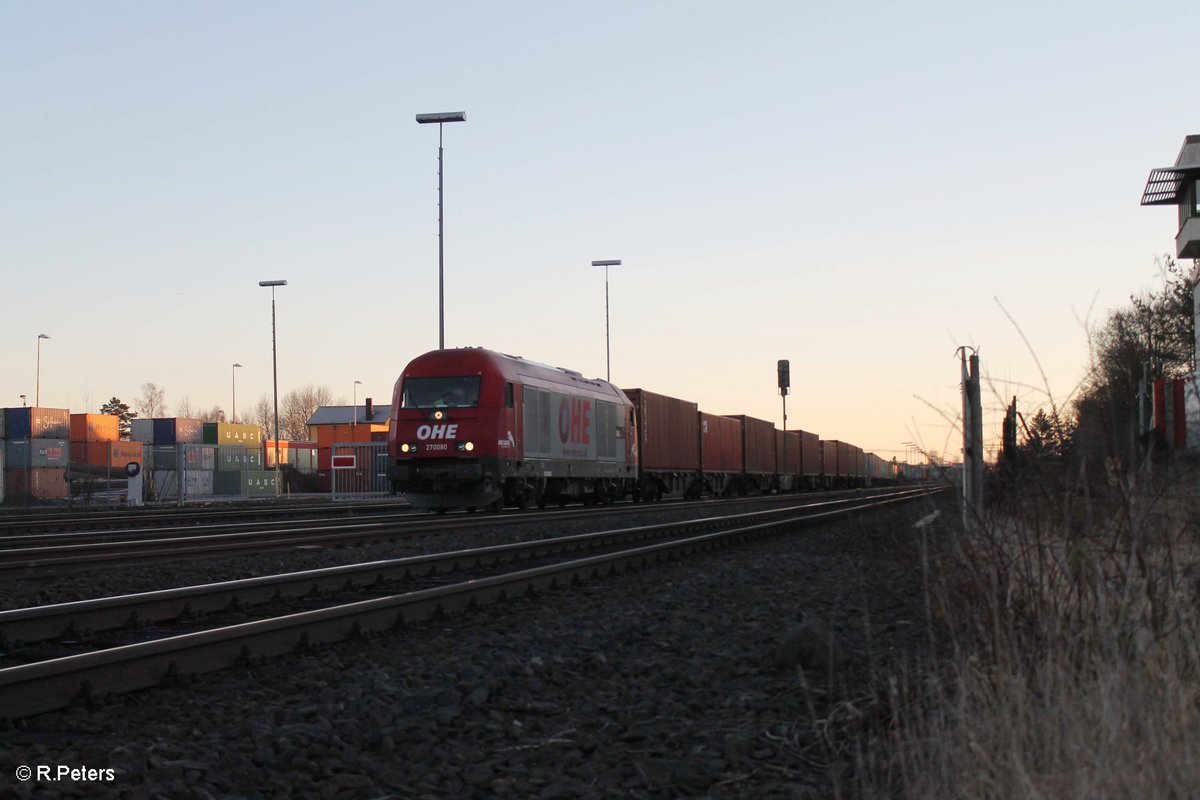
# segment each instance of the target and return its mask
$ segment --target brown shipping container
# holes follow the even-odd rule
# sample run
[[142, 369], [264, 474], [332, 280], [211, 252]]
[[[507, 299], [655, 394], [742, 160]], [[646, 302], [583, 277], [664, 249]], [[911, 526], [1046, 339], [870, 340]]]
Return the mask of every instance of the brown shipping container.
[[821, 474], [821, 455], [819, 438], [817, 434], [802, 430], [798, 431], [801, 441], [801, 474], [815, 476]]
[[821, 471], [824, 476], [838, 476], [837, 440], [820, 440], [820, 446], [822, 454], [822, 460]]
[[[780, 474], [788, 474], [795, 475], [801, 473], [801, 439], [799, 431], [783, 431], [775, 429], [776, 445], [776, 472]], [[786, 451], [784, 446], [786, 436]]]
[[642, 470], [659, 471], [698, 471], [700, 467], [700, 420], [698, 407], [696, 403], [654, 393], [640, 389], [623, 390], [634, 405], [637, 422], [638, 449]]
[[119, 468], [123, 468], [130, 463], [144, 464], [143, 453], [143, 444], [139, 442], [105, 441], [95, 441], [91, 442], [70, 442], [71, 464], [83, 464]]
[[838, 441], [837, 447], [838, 469], [838, 476], [849, 477], [853, 475], [855, 470], [855, 463], [851, 446], [847, 442]]
[[703, 471], [707, 473], [724, 473], [737, 474], [741, 472], [742, 464], [742, 438], [740, 421], [732, 418], [701, 412], [701, 461]]
[[4, 413], [6, 418], [5, 433], [7, 439], [68, 439], [70, 431], [70, 410], [41, 407], [18, 407], [5, 409]]
[[116, 415], [100, 414], [80, 414], [70, 414], [70, 442], [110, 442], [119, 440], [119, 419]]
[[743, 472], [750, 474], [768, 474], [775, 472], [775, 429], [773, 423], [744, 415], [725, 415], [742, 422], [743, 432]]
[[28, 495], [40, 499], [65, 499], [68, 495], [69, 486], [66, 480], [66, 470], [62, 468], [36, 468], [32, 469], [4, 469], [5, 497], [8, 502], [18, 501]]

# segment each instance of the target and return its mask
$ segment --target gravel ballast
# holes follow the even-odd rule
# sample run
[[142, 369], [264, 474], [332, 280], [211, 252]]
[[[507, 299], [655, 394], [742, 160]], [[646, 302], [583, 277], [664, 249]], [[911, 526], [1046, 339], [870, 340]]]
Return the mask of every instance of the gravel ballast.
[[[852, 780], [848, 743], [838, 741], [839, 720], [859, 714], [867, 685], [916, 654], [924, 641], [918, 521], [936, 504], [924, 500], [752, 544], [507, 602], [474, 613], [416, 625], [380, 638], [222, 673], [116, 700], [91, 711], [81, 708], [34, 718], [0, 734], [4, 754], [0, 790], [19, 797], [539, 797], [826, 797]], [[18, 780], [20, 765], [112, 770], [112, 780]]]

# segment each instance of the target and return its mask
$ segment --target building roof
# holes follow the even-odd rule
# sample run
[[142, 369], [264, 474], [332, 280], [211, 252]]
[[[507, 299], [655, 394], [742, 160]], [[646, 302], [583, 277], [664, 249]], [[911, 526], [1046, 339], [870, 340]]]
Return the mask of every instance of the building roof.
[[1200, 177], [1200, 135], [1188, 135], [1185, 140], [1174, 166], [1152, 169], [1141, 200], [1141, 205], [1178, 205], [1180, 194], [1187, 180], [1194, 177]]
[[310, 426], [329, 425], [348, 425], [352, 423], [382, 425], [388, 423], [390, 418], [390, 405], [373, 405], [371, 417], [367, 417], [365, 404], [357, 406], [319, 406], [305, 423]]

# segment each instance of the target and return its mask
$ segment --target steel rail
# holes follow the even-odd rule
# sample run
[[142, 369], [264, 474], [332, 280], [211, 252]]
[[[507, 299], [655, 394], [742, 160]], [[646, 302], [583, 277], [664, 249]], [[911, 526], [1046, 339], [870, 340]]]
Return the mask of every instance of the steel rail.
[[122, 510], [96, 509], [73, 514], [56, 512], [29, 513], [0, 510], [0, 533], [17, 532], [36, 530], [42, 532], [85, 529], [111, 528], [115, 526], [140, 527], [153, 524], [193, 525], [207, 520], [220, 519], [257, 519], [284, 516], [298, 518], [319, 514], [346, 516], [389, 510], [409, 510], [408, 502], [398, 500], [367, 502], [314, 502], [303, 500], [289, 500], [285, 505], [273, 499], [244, 507], [207, 506], [168, 510]]
[[[280, 523], [222, 523], [200, 529], [189, 527], [187, 535], [169, 536], [178, 529], [165, 529], [166, 538], [153, 538], [159, 531], [130, 531], [135, 538], [93, 542], [77, 533], [55, 534], [51, 537], [68, 537], [66, 544], [51, 544], [35, 547], [25, 546], [25, 536], [10, 541], [18, 546], [0, 550], [0, 573], [25, 572], [53, 569], [57, 570], [135, 562], [166, 557], [191, 557], [305, 546], [331, 545], [415, 535], [426, 535], [488, 527], [527, 523], [532, 517], [518, 514], [462, 515], [451, 517], [395, 517], [388, 515], [377, 521], [367, 520], [351, 522], [303, 521]], [[611, 507], [538, 512], [537, 520], [560, 516], [573, 519], [614, 514]], [[649, 513], [663, 509], [659, 504], [639, 504], [620, 508], [622, 513]], [[744, 499], [720, 501], [720, 503], [743, 503]], [[696, 505], [711, 504], [715, 501], [704, 501]], [[63, 541], [52, 538], [45, 541]]]
[[274, 601], [366, 587], [420, 575], [442, 574], [486, 564], [529, 560], [559, 553], [593, 549], [727, 527], [752, 519], [764, 519], [778, 515], [820, 511], [834, 506], [868, 502], [865, 498], [845, 498], [760, 511], [565, 536], [286, 573], [133, 594], [0, 611], [0, 645], [12, 646], [100, 632], [137, 624], [159, 623], [190, 615], [202, 615], [221, 611], [233, 605], [245, 607]]
[[[686, 552], [708, 549], [790, 529], [799, 524], [847, 513], [845, 509], [808, 515], [799, 520], [785, 517], [715, 532], [438, 587], [261, 620], [0, 670], [0, 713], [9, 718], [25, 717], [65, 707], [79, 698], [90, 699], [152, 687], [171, 677], [209, 672], [359, 636], [380, 633], [407, 624], [530, 592], [609, 574], [679, 556]], [[852, 510], [861, 511], [925, 496], [910, 494], [902, 497], [882, 499]]]

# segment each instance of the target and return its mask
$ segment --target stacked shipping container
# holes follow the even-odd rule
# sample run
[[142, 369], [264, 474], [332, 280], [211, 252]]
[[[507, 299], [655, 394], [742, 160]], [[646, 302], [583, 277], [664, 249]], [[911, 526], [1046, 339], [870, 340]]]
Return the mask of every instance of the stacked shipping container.
[[69, 491], [67, 472], [69, 453], [70, 410], [38, 407], [3, 408], [3, 435], [4, 496], [8, 501], [29, 497], [44, 499], [67, 498]]
[[149, 444], [148, 460], [154, 496], [163, 500], [178, 499], [181, 489], [185, 498], [221, 497], [276, 496], [276, 478], [274, 470], [264, 470], [263, 432], [260, 426], [228, 423], [205, 423], [199, 420], [182, 418], [134, 420], [133, 437]]
[[70, 415], [70, 463], [90, 472], [124, 470], [129, 463], [143, 464], [143, 445], [139, 442], [121, 442], [119, 435], [119, 418], [114, 415], [81, 413]]

